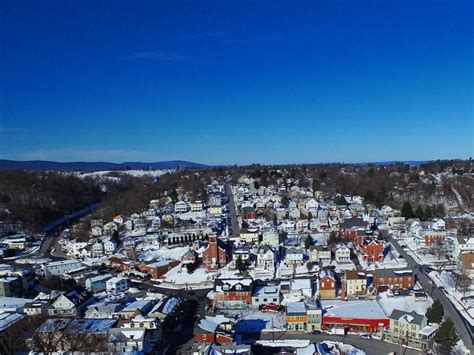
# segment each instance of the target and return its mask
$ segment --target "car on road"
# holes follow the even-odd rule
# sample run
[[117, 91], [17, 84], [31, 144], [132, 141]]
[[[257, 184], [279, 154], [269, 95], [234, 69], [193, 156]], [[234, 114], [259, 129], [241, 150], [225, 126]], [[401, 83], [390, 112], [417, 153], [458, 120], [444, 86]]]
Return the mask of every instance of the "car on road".
[[361, 337], [365, 339], [370, 340], [372, 339], [372, 336], [371, 335], [366, 333], [363, 333], [359, 335], [361, 336]]
[[316, 335], [322, 334], [322, 331], [320, 330], [314, 330], [309, 334]]

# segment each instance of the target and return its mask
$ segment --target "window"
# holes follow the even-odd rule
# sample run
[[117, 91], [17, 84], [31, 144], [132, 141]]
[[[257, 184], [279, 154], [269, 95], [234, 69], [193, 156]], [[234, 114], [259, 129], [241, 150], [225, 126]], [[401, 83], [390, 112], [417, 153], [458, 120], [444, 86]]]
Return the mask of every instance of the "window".
[[241, 290], [241, 285], [239, 284], [236, 285], [236, 290]]
[[266, 302], [267, 302], [267, 298], [264, 298], [263, 301]]

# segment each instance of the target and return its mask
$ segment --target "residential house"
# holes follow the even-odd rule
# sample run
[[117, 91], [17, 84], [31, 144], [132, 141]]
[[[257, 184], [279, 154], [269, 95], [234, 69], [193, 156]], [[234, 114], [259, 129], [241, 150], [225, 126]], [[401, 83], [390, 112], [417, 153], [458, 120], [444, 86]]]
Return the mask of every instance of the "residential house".
[[305, 254], [303, 249], [291, 247], [286, 249], [286, 257], [285, 261], [287, 265], [302, 265], [304, 261], [304, 256]]
[[240, 279], [216, 279], [214, 286], [214, 303], [217, 308], [222, 309], [240, 309], [245, 308], [252, 304], [252, 294], [253, 280], [250, 278], [244, 278]]
[[202, 212], [203, 210], [203, 202], [199, 200], [191, 203], [190, 208], [191, 208], [191, 212]]
[[279, 244], [279, 235], [277, 231], [275, 229], [271, 228], [267, 228], [262, 231], [262, 244], [271, 246], [272, 247], [277, 247]]
[[254, 221], [256, 218], [256, 209], [253, 207], [244, 207], [242, 210], [242, 219], [248, 221]]
[[446, 239], [446, 234], [447, 234], [445, 230], [424, 230], [420, 233], [425, 242], [425, 245], [428, 246], [432, 245], [436, 243], [443, 243]]
[[345, 292], [347, 297], [356, 297], [363, 296], [367, 294], [367, 275], [364, 271], [352, 270], [347, 270], [345, 273], [345, 281], [344, 279], [345, 287]]
[[184, 201], [179, 201], [175, 203], [174, 208], [174, 212], [177, 213], [184, 213], [188, 212], [189, 208], [188, 204]]
[[306, 298], [312, 298], [313, 296], [313, 283], [311, 278], [294, 278], [290, 280], [289, 292], [294, 294], [298, 294]]
[[336, 298], [336, 281], [334, 273], [330, 271], [323, 271], [320, 273], [319, 280], [319, 295], [321, 299], [332, 299]]
[[264, 245], [258, 249], [257, 256], [256, 266], [260, 268], [266, 269], [271, 268], [273, 269], [275, 265], [275, 253], [272, 248], [267, 245]]
[[258, 309], [260, 306], [270, 304], [276, 305], [280, 305], [281, 301], [281, 296], [280, 285], [260, 285], [256, 286], [252, 296], [252, 306]]
[[99, 275], [87, 278], [85, 281], [85, 286], [88, 291], [94, 293], [104, 291], [106, 288], [106, 281], [111, 278], [112, 278], [112, 274], [102, 274], [104, 275]]
[[123, 304], [119, 303], [100, 303], [96, 304], [92, 304], [88, 306], [85, 312], [85, 318], [90, 319], [110, 319], [117, 318], [120, 311], [124, 308]]
[[117, 294], [118, 293], [124, 292], [129, 289], [128, 288], [128, 279], [123, 277], [112, 277], [106, 281], [106, 291], [109, 293]]
[[181, 258], [181, 263], [185, 265], [188, 264], [196, 264], [198, 261], [198, 256], [196, 252], [194, 250], [190, 249], [186, 251], [186, 252]]
[[49, 276], [53, 275], [58, 276], [63, 275], [71, 271], [82, 267], [82, 263], [79, 261], [74, 259], [65, 260], [55, 261], [44, 264], [41, 265], [42, 271], [45, 276]]
[[383, 331], [383, 335], [384, 339], [390, 342], [403, 345], [423, 351], [427, 351], [431, 349], [434, 335], [435, 335], [437, 328], [436, 326], [428, 325], [428, 320], [426, 316], [418, 314], [414, 312], [406, 312], [401, 310], [395, 309], [392, 312], [389, 318], [390, 322], [389, 328]]
[[351, 262], [350, 255], [350, 250], [346, 245], [342, 244], [341, 244], [337, 246], [335, 252], [335, 258], [336, 262], [341, 263], [349, 263]]

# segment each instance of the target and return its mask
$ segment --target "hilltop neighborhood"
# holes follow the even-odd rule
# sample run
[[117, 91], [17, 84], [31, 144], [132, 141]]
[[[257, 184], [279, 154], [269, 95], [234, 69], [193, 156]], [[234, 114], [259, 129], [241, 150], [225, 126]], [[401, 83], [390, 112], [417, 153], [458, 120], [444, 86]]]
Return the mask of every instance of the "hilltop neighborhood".
[[[414, 354], [432, 352], [446, 328], [453, 335], [447, 342], [460, 353], [469, 353], [469, 344], [462, 343], [472, 335], [459, 332], [474, 324], [474, 236], [463, 234], [448, 225], [442, 217], [417, 218], [406, 203], [401, 210], [384, 205], [378, 207], [359, 196], [324, 193], [277, 170], [276, 184], [265, 184], [245, 173], [233, 181], [227, 177], [217, 177], [208, 185], [202, 199], [195, 199], [184, 189], [158, 200], [150, 200], [147, 208], [128, 215], [117, 214], [112, 220], [88, 219], [88, 240], [74, 239], [74, 225], [60, 231], [48, 255], [38, 255], [42, 242], [22, 233], [5, 235], [1, 242], [5, 257], [0, 269], [0, 327], [3, 334], [20, 333], [27, 349], [33, 353], [76, 352], [215, 354], [231, 353], [362, 354], [373, 346], [377, 354], [402, 349]], [[84, 335], [79, 344], [76, 334]], [[34, 324], [31, 332], [22, 331]], [[10, 249], [18, 249], [13, 258]]]

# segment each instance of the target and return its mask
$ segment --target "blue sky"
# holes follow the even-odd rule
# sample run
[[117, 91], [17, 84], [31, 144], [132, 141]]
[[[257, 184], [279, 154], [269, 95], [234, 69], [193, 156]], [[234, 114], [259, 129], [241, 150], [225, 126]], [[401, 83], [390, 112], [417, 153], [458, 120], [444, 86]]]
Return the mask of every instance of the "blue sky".
[[154, 161], [180, 159], [212, 164], [287, 163], [342, 161], [347, 162], [465, 158], [474, 155], [474, 100], [473, 3], [467, 0], [447, 1], [175, 1], [27, 1], [7, 0], [2, 3], [0, 110], [0, 158], [25, 160], [42, 159], [65, 161]]

